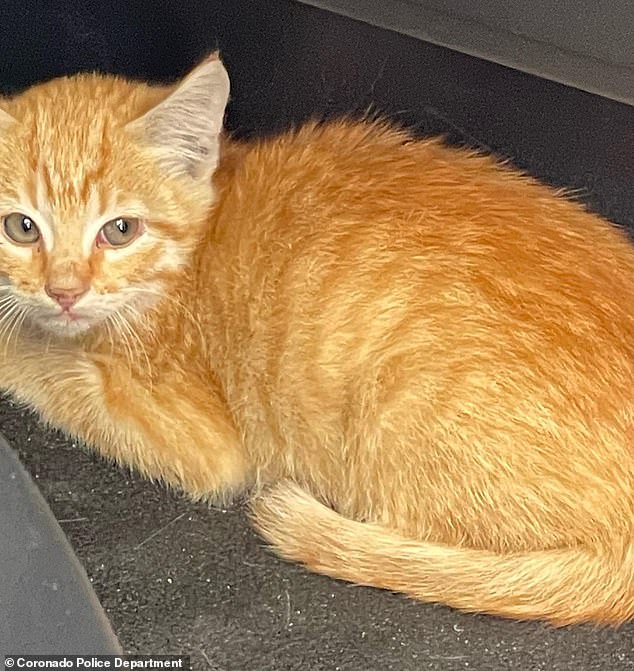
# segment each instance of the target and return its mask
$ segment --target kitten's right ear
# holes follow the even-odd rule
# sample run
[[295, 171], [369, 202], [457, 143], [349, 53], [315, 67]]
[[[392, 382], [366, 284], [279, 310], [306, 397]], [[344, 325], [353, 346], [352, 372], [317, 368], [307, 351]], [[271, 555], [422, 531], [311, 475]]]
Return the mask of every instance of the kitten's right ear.
[[219, 146], [225, 109], [229, 95], [229, 77], [219, 57], [214, 53], [196, 68], [162, 101], [139, 118], [128, 124], [127, 128], [154, 152], [158, 159], [160, 166], [166, 173], [174, 175], [188, 175], [197, 179], [208, 179], [216, 168], [219, 156]]

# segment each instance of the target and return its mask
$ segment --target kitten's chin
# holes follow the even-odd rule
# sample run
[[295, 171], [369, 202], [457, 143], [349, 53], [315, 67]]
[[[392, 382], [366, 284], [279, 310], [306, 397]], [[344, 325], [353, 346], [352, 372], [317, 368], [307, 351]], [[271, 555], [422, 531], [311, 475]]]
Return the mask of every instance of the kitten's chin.
[[38, 319], [36, 323], [41, 330], [61, 338], [66, 338], [70, 339], [75, 338], [87, 332], [95, 326], [101, 321], [84, 317], [70, 317], [67, 315], [63, 314], [55, 317], [44, 319]]

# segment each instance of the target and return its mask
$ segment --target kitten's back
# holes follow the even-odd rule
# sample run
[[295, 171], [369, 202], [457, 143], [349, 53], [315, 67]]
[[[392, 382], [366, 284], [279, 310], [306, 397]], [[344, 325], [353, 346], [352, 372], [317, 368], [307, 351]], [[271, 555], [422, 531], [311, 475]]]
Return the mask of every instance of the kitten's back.
[[[527, 553], [526, 564], [499, 566], [501, 574], [537, 567], [551, 549], [581, 546], [619, 558], [630, 552], [634, 503], [631, 382], [634, 371], [634, 250], [623, 232], [554, 191], [488, 157], [444, 146], [436, 140], [417, 141], [384, 125], [340, 123], [312, 126], [278, 139], [264, 141], [245, 154], [221, 198], [213, 235], [232, 265], [223, 268], [216, 285], [231, 339], [220, 348], [228, 394], [266, 479], [295, 478], [347, 517], [380, 525], [351, 527], [338, 560], [325, 558], [337, 535], [333, 527], [319, 537], [318, 524], [329, 525], [326, 514], [282, 487], [260, 510], [259, 524], [281, 552], [325, 572], [426, 597], [420, 584], [408, 586], [407, 567], [381, 563], [385, 547], [373, 554], [372, 534], [386, 534], [398, 554], [398, 536], [493, 553]], [[544, 616], [564, 622], [575, 616], [552, 608], [567, 576], [545, 591]], [[530, 607], [488, 605], [479, 590], [481, 608], [524, 616]], [[466, 607], [470, 592], [460, 599], [430, 591], [428, 596]], [[603, 611], [605, 620], [617, 619], [632, 608], [632, 594], [623, 611]], [[560, 561], [604, 573], [571, 557]], [[490, 591], [495, 592], [495, 563], [491, 557]], [[432, 561], [421, 549], [420, 562]]]

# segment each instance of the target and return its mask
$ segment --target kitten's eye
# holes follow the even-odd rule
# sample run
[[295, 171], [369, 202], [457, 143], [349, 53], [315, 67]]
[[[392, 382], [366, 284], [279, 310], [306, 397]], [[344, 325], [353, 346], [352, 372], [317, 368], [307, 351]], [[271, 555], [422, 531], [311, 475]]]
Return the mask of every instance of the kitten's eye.
[[5, 235], [13, 242], [20, 245], [32, 245], [38, 242], [40, 238], [40, 232], [37, 226], [29, 216], [16, 212], [7, 215], [3, 217], [3, 226]]
[[98, 246], [123, 247], [129, 244], [143, 231], [139, 220], [132, 218], [124, 218], [120, 217], [105, 224], [100, 231], [96, 240]]

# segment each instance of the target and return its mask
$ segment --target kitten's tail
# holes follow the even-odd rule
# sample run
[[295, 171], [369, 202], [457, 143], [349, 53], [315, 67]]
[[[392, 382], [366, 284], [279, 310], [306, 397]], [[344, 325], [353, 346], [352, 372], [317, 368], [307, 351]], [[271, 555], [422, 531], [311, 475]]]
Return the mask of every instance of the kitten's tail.
[[261, 533], [284, 558], [300, 562], [315, 571], [355, 583], [400, 592], [424, 601], [442, 603], [467, 611], [484, 613], [518, 619], [543, 619], [559, 626], [584, 622], [617, 625], [634, 617], [634, 541], [619, 561], [600, 555], [582, 547], [501, 555], [491, 552], [405, 539], [378, 525], [353, 521], [338, 514], [295, 485], [284, 482], [257, 498], [252, 509], [254, 522]]

